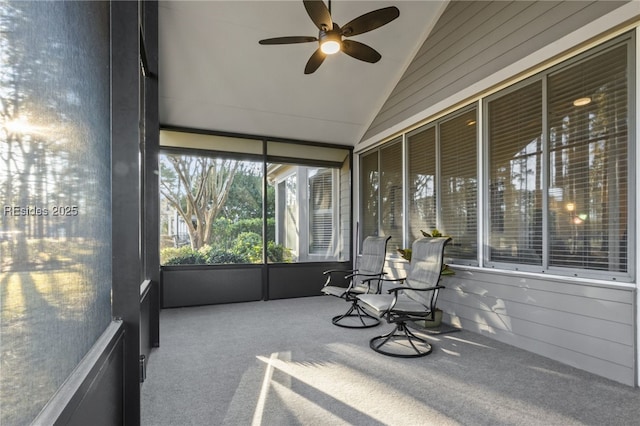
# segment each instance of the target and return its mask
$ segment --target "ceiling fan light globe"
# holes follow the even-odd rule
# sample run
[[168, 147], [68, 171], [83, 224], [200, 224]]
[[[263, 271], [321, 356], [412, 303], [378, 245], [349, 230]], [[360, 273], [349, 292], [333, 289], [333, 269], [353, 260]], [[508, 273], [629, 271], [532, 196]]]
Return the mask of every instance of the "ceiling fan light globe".
[[335, 40], [326, 40], [321, 43], [320, 47], [322, 52], [326, 54], [334, 54], [340, 51], [341, 50], [341, 46], [339, 42]]

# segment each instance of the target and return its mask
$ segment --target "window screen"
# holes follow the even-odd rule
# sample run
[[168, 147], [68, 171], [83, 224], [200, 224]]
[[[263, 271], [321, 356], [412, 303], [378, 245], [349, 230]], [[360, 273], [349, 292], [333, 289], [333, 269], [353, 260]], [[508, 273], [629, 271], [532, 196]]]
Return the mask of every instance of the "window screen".
[[3, 201], [3, 215], [0, 224], [1, 313], [0, 326], [0, 425], [29, 425], [111, 323], [112, 252], [110, 138], [110, 95], [109, 4], [104, 2], [0, 2], [0, 89], [2, 120], [0, 124], [0, 197]]

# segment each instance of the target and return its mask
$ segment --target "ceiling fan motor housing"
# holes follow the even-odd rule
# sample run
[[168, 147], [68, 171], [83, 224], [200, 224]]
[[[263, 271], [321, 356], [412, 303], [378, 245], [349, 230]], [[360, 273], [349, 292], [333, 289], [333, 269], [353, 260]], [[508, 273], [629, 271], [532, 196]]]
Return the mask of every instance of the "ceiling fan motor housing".
[[324, 54], [331, 54], [336, 53], [342, 49], [342, 36], [340, 30], [334, 22], [334, 29], [328, 31], [320, 30], [318, 38], [320, 47]]

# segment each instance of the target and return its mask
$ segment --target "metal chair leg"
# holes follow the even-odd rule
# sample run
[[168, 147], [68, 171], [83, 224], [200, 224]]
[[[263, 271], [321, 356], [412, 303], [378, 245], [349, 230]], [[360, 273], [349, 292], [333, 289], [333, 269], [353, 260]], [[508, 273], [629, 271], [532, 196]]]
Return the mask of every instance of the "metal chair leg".
[[[354, 300], [349, 310], [344, 314], [336, 316], [332, 318], [332, 323], [337, 326], [345, 328], [369, 328], [374, 327], [380, 324], [380, 320], [367, 313], [364, 309], [359, 306], [355, 300]], [[346, 322], [340, 322], [346, 318], [357, 318], [360, 323], [350, 324]]]
[[[370, 348], [379, 353], [390, 356], [404, 358], [412, 358], [425, 356], [431, 353], [433, 347], [426, 340], [417, 336], [409, 330], [404, 322], [397, 322], [395, 327], [390, 333], [375, 337], [370, 340]], [[394, 352], [384, 349], [385, 345], [397, 343], [405, 348], [409, 348], [413, 351], [409, 353]]]

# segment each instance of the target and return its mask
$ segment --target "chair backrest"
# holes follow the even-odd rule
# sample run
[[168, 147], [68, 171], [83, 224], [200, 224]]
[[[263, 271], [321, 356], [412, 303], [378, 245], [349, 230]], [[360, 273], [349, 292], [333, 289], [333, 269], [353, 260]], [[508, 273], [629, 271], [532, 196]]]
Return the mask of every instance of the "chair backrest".
[[[384, 264], [386, 257], [386, 250], [387, 244], [391, 236], [368, 236], [363, 240], [362, 250], [362, 254], [358, 260], [356, 268], [358, 270], [358, 274], [371, 275], [380, 274], [383, 272]], [[371, 277], [357, 276], [354, 279], [354, 286], [360, 285], [362, 281]]]
[[[412, 254], [409, 271], [404, 283], [405, 286], [413, 288], [426, 288], [438, 286], [444, 261], [444, 249], [446, 245], [451, 239], [450, 237], [442, 237], [430, 238], [426, 237], [414, 241], [412, 248]], [[433, 309], [439, 290], [430, 291], [416, 291], [418, 292], [406, 291], [405, 293], [408, 297], [422, 304], [429, 309]]]

